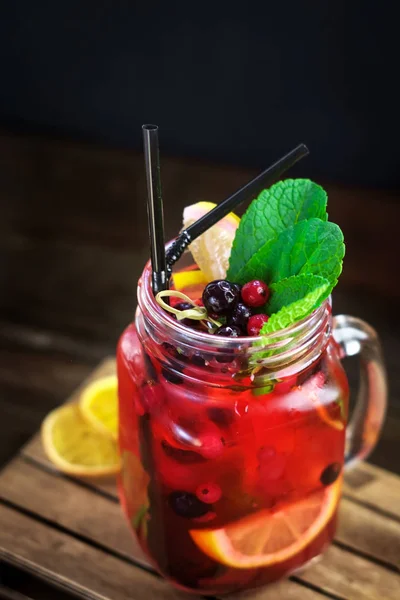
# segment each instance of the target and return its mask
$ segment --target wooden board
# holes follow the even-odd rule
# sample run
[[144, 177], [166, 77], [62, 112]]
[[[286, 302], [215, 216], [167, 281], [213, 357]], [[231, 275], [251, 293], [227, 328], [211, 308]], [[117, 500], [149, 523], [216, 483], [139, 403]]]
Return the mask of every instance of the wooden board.
[[[89, 482], [64, 476], [57, 472], [47, 460], [41, 448], [40, 437], [36, 436], [0, 474], [0, 558], [38, 575], [51, 583], [90, 599], [180, 598], [186, 596], [171, 587], [154, 573], [129, 531], [122, 517], [113, 481]], [[339, 526], [335, 541], [320, 561], [289, 580], [276, 585], [253, 592], [245, 596], [254, 600], [316, 600], [323, 598], [365, 600], [369, 599], [396, 600], [400, 597], [400, 478], [368, 464], [362, 464], [347, 475], [341, 504]], [[112, 373], [115, 368], [114, 360], [107, 360], [91, 375], [90, 379]], [[76, 402], [80, 393], [79, 389], [70, 399]]]

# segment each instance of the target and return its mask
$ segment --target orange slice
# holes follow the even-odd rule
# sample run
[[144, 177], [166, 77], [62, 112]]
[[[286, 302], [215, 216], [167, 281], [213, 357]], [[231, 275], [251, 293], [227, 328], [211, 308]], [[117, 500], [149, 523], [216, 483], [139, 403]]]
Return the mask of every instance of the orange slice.
[[[190, 244], [189, 249], [195, 261], [206, 279], [206, 283], [215, 279], [224, 279], [227, 271], [231, 249], [236, 230], [240, 222], [240, 218], [233, 213], [230, 213], [209, 229]], [[183, 221], [184, 229], [188, 227], [215, 207], [215, 203], [205, 202], [199, 202], [185, 208], [183, 214]]]
[[341, 481], [339, 478], [334, 484], [316, 492], [302, 500], [276, 509], [261, 511], [240, 520], [224, 528], [195, 530], [190, 531], [190, 535], [199, 548], [207, 555], [224, 565], [243, 569], [274, 565], [287, 560], [295, 555], [308, 545], [322, 530], [334, 514], [340, 495]]

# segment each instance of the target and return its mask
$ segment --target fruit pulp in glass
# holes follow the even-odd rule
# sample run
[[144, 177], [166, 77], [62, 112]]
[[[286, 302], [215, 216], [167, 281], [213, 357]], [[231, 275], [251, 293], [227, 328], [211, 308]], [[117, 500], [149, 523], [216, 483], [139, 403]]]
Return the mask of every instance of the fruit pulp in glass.
[[[222, 593], [272, 582], [298, 569], [322, 552], [334, 535], [343, 461], [348, 393], [347, 379], [340, 364], [335, 343], [331, 340], [316, 361], [301, 372], [277, 379], [273, 388], [255, 392], [251, 378], [241, 380], [240, 386], [221, 384], [230, 368], [229, 364], [215, 362], [206, 366], [198, 355], [180, 357], [180, 372], [168, 370], [160, 359], [146, 353], [132, 323], [121, 336], [117, 357], [119, 388], [119, 443], [123, 466], [119, 482], [119, 491], [124, 511], [146, 554], [160, 572], [178, 586], [204, 593]], [[161, 350], [169, 358], [178, 351], [166, 339]]]

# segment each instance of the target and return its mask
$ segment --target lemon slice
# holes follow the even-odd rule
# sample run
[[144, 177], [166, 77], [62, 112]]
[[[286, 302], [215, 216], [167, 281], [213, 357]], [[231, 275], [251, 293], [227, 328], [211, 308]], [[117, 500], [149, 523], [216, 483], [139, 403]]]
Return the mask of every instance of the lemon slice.
[[96, 430], [104, 435], [108, 436], [115, 440], [117, 439], [118, 423], [118, 395], [117, 391], [118, 387], [117, 377], [113, 375], [101, 378], [88, 385], [81, 394], [80, 403], [80, 408], [83, 416], [88, 423]]
[[202, 529], [190, 531], [190, 535], [199, 548], [206, 554], [215, 560], [225, 565], [245, 569], [273, 565], [288, 560], [306, 547], [322, 530], [333, 516], [340, 496], [341, 480], [339, 479], [329, 487], [318, 491], [302, 500], [283, 507], [274, 511], [267, 510], [256, 513], [220, 529]]
[[[228, 268], [229, 258], [234, 237], [240, 221], [239, 217], [233, 213], [230, 213], [222, 219], [190, 244], [189, 248], [195, 261], [205, 277], [207, 282], [217, 279], [224, 279]], [[205, 202], [199, 202], [185, 208], [183, 214], [183, 221], [184, 229], [188, 227], [215, 207], [215, 203]]]
[[115, 474], [120, 470], [120, 460], [118, 456], [116, 444], [113, 440], [99, 433], [91, 427], [82, 416], [79, 406], [75, 404], [67, 404], [50, 412], [42, 423], [42, 440], [44, 449], [47, 456], [59, 469], [65, 473], [77, 476], [99, 477]]
[[184, 271], [173, 273], [172, 277], [175, 289], [179, 291], [184, 290], [191, 286], [206, 285], [208, 282], [203, 272], [199, 270], [187, 270], [189, 271]]

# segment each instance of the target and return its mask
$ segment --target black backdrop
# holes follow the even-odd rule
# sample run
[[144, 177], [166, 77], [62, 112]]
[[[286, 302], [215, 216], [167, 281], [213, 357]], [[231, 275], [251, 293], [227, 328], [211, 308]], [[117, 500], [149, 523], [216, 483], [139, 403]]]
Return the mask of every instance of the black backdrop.
[[140, 127], [143, 122], [155, 122], [161, 126], [162, 152], [260, 167], [302, 140], [313, 150], [306, 169], [309, 175], [348, 183], [396, 186], [399, 181], [399, 99], [398, 84], [400, 55], [396, 1], [356, 0], [263, 2], [260, 11], [248, 4], [190, 3], [151, 2], [87, 1], [1, 0], [0, 37], [1, 68], [0, 125], [9, 130], [35, 132], [90, 140], [117, 146], [140, 148]]

